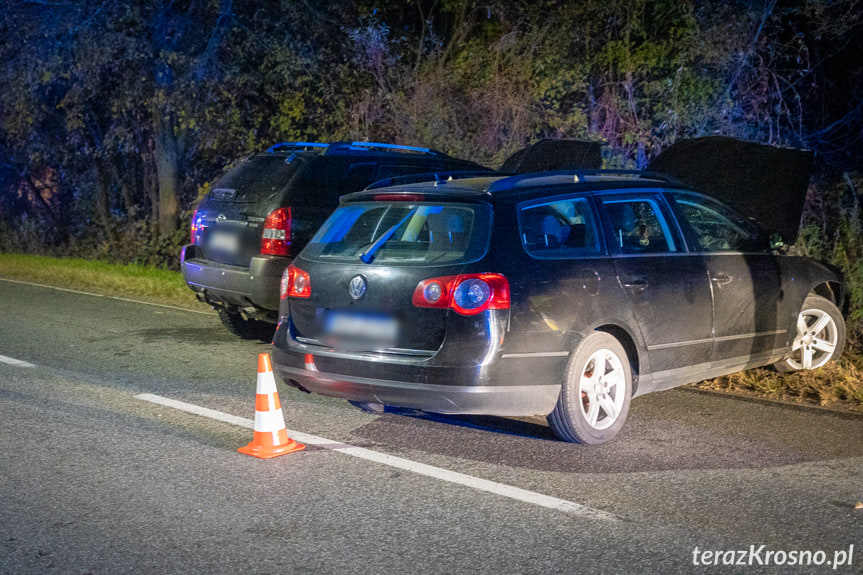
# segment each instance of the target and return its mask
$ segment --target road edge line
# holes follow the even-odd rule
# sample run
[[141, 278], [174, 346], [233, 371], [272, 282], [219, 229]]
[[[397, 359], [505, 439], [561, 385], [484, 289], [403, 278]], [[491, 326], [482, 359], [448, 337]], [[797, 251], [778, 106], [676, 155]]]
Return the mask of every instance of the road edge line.
[[33, 368], [37, 367], [36, 365], [28, 362], [1, 355], [0, 356], [0, 363], [21, 367]]
[[[441, 468], [391, 455], [343, 443], [293, 430], [287, 430], [288, 436], [300, 442], [418, 474], [517, 500], [583, 517], [608, 521], [619, 521], [615, 515], [574, 502]], [[133, 396], [137, 399], [254, 430], [254, 420], [248, 419], [188, 403], [148, 393]]]
[[86, 295], [94, 297], [99, 297], [121, 301], [131, 303], [135, 303], [154, 306], [169, 309], [212, 316], [216, 312], [190, 309], [175, 306], [122, 297], [64, 288], [47, 284], [43, 284], [0, 277], [0, 281], [50, 289], [82, 295]]

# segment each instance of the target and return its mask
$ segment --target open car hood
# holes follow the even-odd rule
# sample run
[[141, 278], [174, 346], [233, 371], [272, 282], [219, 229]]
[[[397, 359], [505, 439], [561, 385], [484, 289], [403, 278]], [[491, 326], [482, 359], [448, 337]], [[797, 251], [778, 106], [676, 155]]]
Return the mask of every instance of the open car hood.
[[745, 216], [754, 219], [768, 234], [779, 233], [785, 243], [792, 244], [796, 241], [806, 193], [811, 175], [814, 153], [804, 150], [776, 147], [724, 137], [707, 137], [678, 141], [651, 161], [647, 169], [672, 176], [729, 205]]
[[588, 169], [600, 169], [602, 165], [601, 144], [597, 142], [574, 140], [557, 140], [545, 139], [537, 142], [516, 152], [506, 159], [499, 169], [500, 172], [510, 174], [521, 174], [546, 171]]

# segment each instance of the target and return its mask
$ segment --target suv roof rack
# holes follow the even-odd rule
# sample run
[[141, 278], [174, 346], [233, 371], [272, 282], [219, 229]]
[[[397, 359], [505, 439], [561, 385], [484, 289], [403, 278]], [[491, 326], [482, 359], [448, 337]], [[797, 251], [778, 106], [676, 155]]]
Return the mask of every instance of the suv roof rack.
[[439, 156], [446, 156], [443, 153], [429, 148], [376, 142], [354, 141], [342, 141], [331, 143], [301, 142], [286, 142], [274, 144], [267, 149], [266, 153], [273, 153], [277, 151], [293, 152], [306, 151], [334, 153], [353, 151], [360, 151], [367, 152], [373, 150], [381, 150], [399, 152], [406, 152]]
[[441, 152], [428, 148], [393, 144], [373, 142], [354, 141], [352, 142], [336, 142], [330, 145], [326, 153], [332, 153], [348, 151], [369, 151], [373, 149], [377, 149], [400, 152], [409, 152], [441, 156], [445, 156]]
[[607, 170], [587, 169], [585, 170], [569, 170], [542, 172], [536, 172], [509, 176], [496, 181], [488, 188], [487, 193], [499, 192], [529, 185], [557, 185], [565, 183], [575, 183], [586, 182], [590, 178], [598, 179], [604, 177], [618, 179], [643, 179], [664, 182], [675, 185], [685, 185], [675, 178], [664, 174], [654, 172], [634, 170], [619, 170], [615, 169]]
[[279, 151], [320, 151], [329, 147], [331, 145], [324, 143], [302, 142], [284, 142], [282, 143], [278, 143], [271, 146], [265, 151], [268, 153], [273, 153], [278, 150]]

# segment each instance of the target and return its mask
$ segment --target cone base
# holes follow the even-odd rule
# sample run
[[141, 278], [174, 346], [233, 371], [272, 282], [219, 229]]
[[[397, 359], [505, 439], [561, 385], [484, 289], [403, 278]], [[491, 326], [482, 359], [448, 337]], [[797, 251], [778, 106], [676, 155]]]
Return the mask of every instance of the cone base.
[[266, 446], [256, 445], [254, 441], [243, 447], [238, 448], [238, 452], [263, 459], [267, 459], [303, 450], [307, 447], [306, 446], [291, 439], [287, 443], [277, 446], [270, 447]]

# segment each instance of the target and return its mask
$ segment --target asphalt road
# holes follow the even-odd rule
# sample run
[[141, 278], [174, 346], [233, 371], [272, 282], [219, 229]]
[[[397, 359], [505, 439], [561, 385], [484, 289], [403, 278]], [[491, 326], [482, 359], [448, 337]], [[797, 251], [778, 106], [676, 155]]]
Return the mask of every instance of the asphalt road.
[[[542, 419], [438, 417], [409, 412], [370, 415], [337, 400], [309, 395], [278, 384], [287, 428], [311, 440], [307, 451], [263, 461], [237, 453], [253, 433], [241, 423], [254, 417], [256, 354], [269, 350], [266, 344], [236, 340], [211, 315], [0, 281], [0, 573], [600, 573], [863, 573], [863, 511], [852, 508], [863, 499], [863, 418], [675, 390], [634, 399], [627, 427], [615, 442], [602, 446], [577, 446], [555, 441]], [[140, 399], [142, 393], [234, 416], [232, 424]]]

